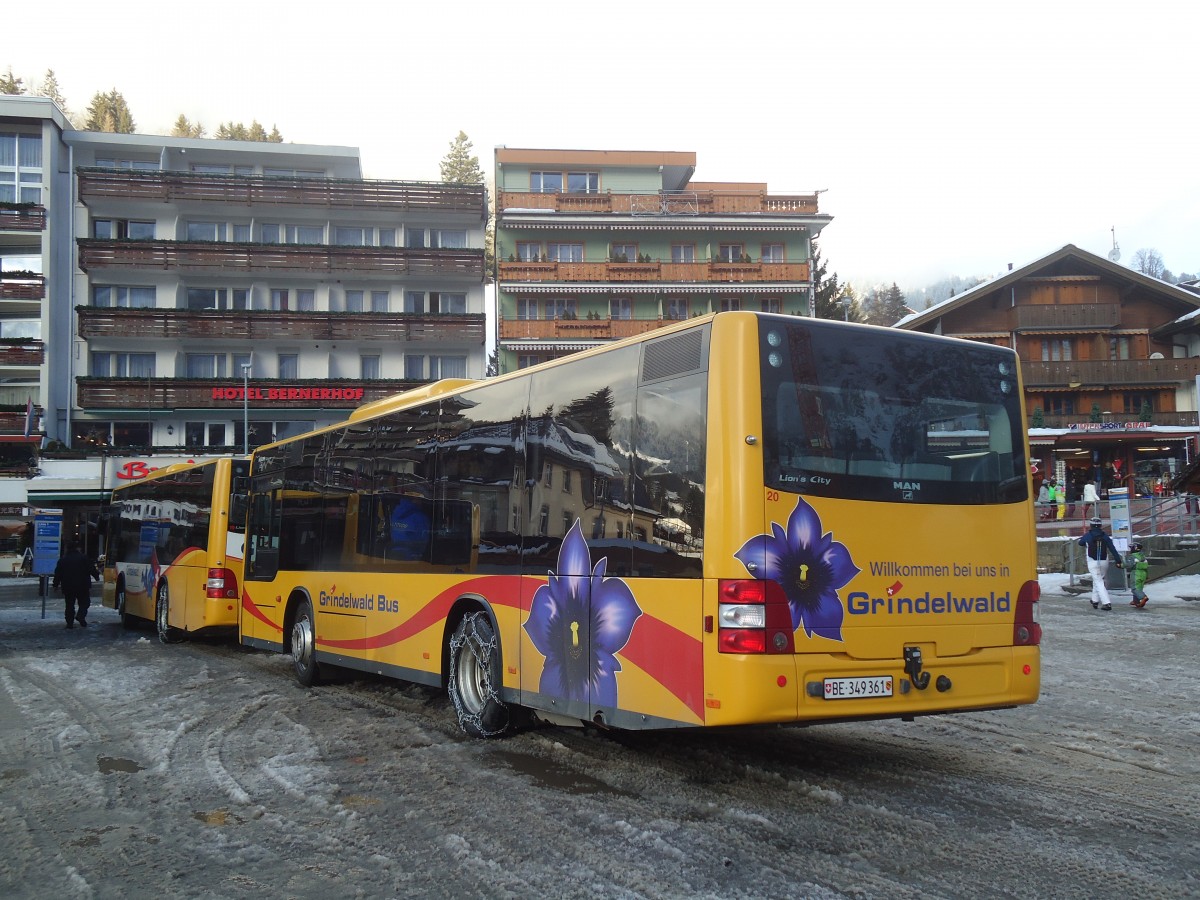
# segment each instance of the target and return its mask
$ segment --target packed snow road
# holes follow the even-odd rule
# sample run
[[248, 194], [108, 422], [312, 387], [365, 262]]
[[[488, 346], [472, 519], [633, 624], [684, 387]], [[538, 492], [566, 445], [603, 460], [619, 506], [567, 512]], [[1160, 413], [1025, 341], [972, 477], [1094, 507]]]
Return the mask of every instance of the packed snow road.
[[444, 694], [397, 683], [352, 678], [306, 691], [293, 684], [289, 659], [220, 643], [159, 644], [151, 631], [124, 631], [111, 611], [93, 607], [93, 628], [64, 630], [56, 597], [42, 620], [36, 596], [0, 599], [0, 897], [541, 897], [1179, 897], [1200, 895], [1200, 682], [1196, 677], [1200, 603], [1177, 600], [1161, 582], [1148, 609], [1093, 612], [1084, 600], [1053, 595], [1055, 577], [1043, 575], [1043, 696], [1034, 707], [924, 720], [784, 729], [620, 735], [542, 726], [502, 741], [475, 741], [460, 734]]

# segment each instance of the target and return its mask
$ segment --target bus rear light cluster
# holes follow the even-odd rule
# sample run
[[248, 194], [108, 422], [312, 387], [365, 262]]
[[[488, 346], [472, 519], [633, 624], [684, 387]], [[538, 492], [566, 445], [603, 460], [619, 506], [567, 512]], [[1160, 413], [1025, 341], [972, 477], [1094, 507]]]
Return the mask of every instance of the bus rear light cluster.
[[780, 585], [773, 580], [722, 580], [719, 584], [719, 601], [717, 621], [718, 652], [741, 654], [789, 654], [794, 652], [794, 641], [790, 609], [785, 595]]
[[206, 598], [211, 599], [236, 599], [238, 595], [238, 580], [234, 573], [226, 568], [209, 568], [206, 586]]
[[1040, 646], [1042, 630], [1038, 620], [1038, 605], [1040, 597], [1040, 586], [1037, 581], [1027, 581], [1022, 585], [1017, 598], [1014, 621], [1013, 640], [1014, 646]]

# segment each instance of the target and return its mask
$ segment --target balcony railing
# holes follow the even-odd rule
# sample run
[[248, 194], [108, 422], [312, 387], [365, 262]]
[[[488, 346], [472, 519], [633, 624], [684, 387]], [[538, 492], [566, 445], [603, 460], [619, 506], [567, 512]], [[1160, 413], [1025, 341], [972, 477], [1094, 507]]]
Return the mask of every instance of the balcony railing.
[[677, 324], [677, 320], [656, 318], [652, 319], [551, 320], [500, 320], [500, 340], [614, 340], [643, 334], [671, 324]]
[[567, 282], [586, 282], [609, 283], [615, 282], [686, 283], [739, 282], [794, 284], [807, 282], [809, 278], [809, 263], [776, 263], [772, 262], [732, 263], [721, 261], [678, 263], [656, 261], [640, 263], [598, 261], [594, 262], [500, 262], [500, 281]]
[[447, 276], [482, 279], [484, 268], [484, 251], [480, 249], [426, 249], [324, 245], [305, 245], [139, 240], [112, 240], [80, 239], [79, 244], [79, 266], [86, 271], [102, 267], [222, 272], [253, 272], [290, 271]]
[[37, 274], [28, 274], [0, 273], [0, 299], [15, 300], [42, 300], [45, 295], [45, 279], [43, 275]]
[[39, 366], [45, 361], [45, 351], [43, 342], [39, 340], [20, 340], [0, 339], [0, 367], [23, 366]]
[[762, 191], [702, 191], [623, 193], [542, 193], [515, 191], [498, 191], [497, 209], [511, 213], [524, 209], [547, 210], [561, 213], [675, 216], [697, 216], [761, 214], [789, 216], [809, 216], [818, 214], [818, 194], [772, 195]]
[[1200, 358], [1167, 358], [1161, 359], [1094, 360], [1046, 362], [1042, 361], [1022, 361], [1023, 382], [1026, 388], [1045, 387], [1119, 388], [1123, 386], [1140, 386], [1159, 384], [1171, 386], [1193, 381], [1200, 372]]
[[[1157, 426], [1198, 427], [1198, 412], [1157, 412], [1150, 415], [1149, 423]], [[1044, 413], [1042, 423], [1039, 427], [1051, 429], [1065, 429], [1073, 425], [1094, 424], [1090, 413], [1056, 415]], [[1116, 413], [1103, 416], [1103, 420], [1120, 424], [1143, 421], [1140, 414], [1126, 413]], [[1028, 427], [1034, 427], [1034, 419], [1031, 414], [1028, 418]]]
[[1067, 330], [1102, 329], [1117, 327], [1121, 320], [1120, 307], [1116, 304], [1071, 304], [1067, 305], [1037, 305], [1012, 307], [1010, 319], [1011, 330], [1020, 331], [1063, 329]]
[[[178, 378], [109, 378], [84, 376], [76, 378], [78, 406], [85, 410], [109, 410], [158, 412], [177, 409], [221, 409], [233, 412], [242, 410], [243, 380], [239, 378], [194, 379]], [[352, 409], [363, 403], [385, 398], [427, 383], [405, 380], [282, 380], [253, 378], [250, 382], [250, 393], [246, 405], [251, 409]]]
[[466, 212], [486, 216], [486, 193], [483, 184], [463, 184], [229, 175], [165, 171], [122, 170], [106, 168], [79, 168], [78, 175], [80, 195], [84, 202], [98, 198], [162, 201], [202, 201], [229, 204], [291, 206], [397, 211], [446, 212]]
[[235, 311], [82, 307], [77, 307], [80, 337], [87, 339], [114, 337], [129, 338], [267, 340], [295, 339], [333, 341], [345, 340], [414, 341], [458, 341], [482, 344], [485, 338], [485, 316], [481, 314], [415, 314], [276, 311]]
[[43, 231], [46, 226], [46, 209], [39, 205], [30, 205], [7, 203], [0, 203], [0, 230], [35, 231]]
[[[19, 411], [0, 411], [0, 433], [7, 434], [23, 434], [26, 422], [26, 412], [24, 408]], [[42, 414], [42, 408], [35, 404], [32, 423], [35, 433]]]

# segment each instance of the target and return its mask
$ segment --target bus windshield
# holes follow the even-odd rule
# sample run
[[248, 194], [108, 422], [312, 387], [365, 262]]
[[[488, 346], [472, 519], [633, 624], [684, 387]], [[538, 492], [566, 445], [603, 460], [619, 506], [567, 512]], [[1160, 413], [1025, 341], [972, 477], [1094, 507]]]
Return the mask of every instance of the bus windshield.
[[991, 504], [1021, 502], [1028, 496], [1023, 420], [1014, 353], [1007, 349], [963, 342], [955, 344], [922, 335], [862, 328], [848, 328], [764, 316], [760, 321], [760, 353], [766, 486], [803, 494], [831, 497], [917, 503]]

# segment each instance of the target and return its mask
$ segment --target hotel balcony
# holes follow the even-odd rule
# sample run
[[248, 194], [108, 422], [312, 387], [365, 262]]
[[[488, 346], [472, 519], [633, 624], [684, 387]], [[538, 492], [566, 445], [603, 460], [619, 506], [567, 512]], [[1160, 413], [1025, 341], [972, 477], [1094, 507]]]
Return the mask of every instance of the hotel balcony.
[[86, 340], [102, 338], [128, 338], [260, 340], [269, 341], [293, 339], [324, 341], [449, 341], [482, 344], [485, 338], [485, 316], [481, 314], [415, 314], [276, 311], [234, 311], [85, 307], [75, 307], [79, 317], [79, 336]]
[[209, 174], [172, 171], [121, 170], [106, 168], [78, 168], [79, 195], [85, 203], [100, 198], [127, 200], [169, 202], [196, 201], [249, 206], [257, 205], [402, 212], [414, 211], [475, 213], [485, 220], [487, 213], [486, 191], [482, 184], [453, 184], [438, 182], [406, 182]]
[[1010, 309], [1008, 330], [1018, 332], [1039, 331], [1078, 331], [1109, 329], [1120, 326], [1121, 313], [1119, 304], [1097, 304], [1045, 305], [1017, 306]]
[[505, 319], [500, 321], [500, 340], [505, 341], [546, 340], [614, 340], [643, 334], [668, 325], [677, 324], [679, 320], [654, 318], [650, 319], [552, 320], [523, 320]]
[[600, 261], [575, 263], [545, 262], [499, 262], [499, 281], [503, 282], [678, 283], [695, 283], [764, 282], [786, 284], [806, 283], [809, 279], [809, 263], [776, 263], [772, 262], [732, 263], [720, 261], [684, 263], [658, 262], [637, 263]]
[[42, 300], [45, 296], [45, 279], [43, 275], [30, 273], [2, 272], [0, 276], [0, 299], [11, 300]]
[[0, 339], [0, 367], [36, 367], [42, 365], [45, 360], [45, 351], [43, 342], [39, 340], [27, 339]]
[[1200, 358], [1092, 360], [1048, 362], [1040, 361], [1021, 361], [1023, 384], [1026, 389], [1053, 387], [1060, 388], [1092, 389], [1099, 388], [1118, 390], [1124, 387], [1143, 388], [1150, 386], [1175, 387], [1186, 382], [1191, 384], [1200, 372]]
[[774, 195], [761, 191], [668, 191], [636, 193], [542, 193], [498, 190], [497, 209], [501, 214], [511, 214], [526, 210], [544, 210], [569, 214], [608, 214], [642, 216], [711, 216], [752, 214], [757, 215], [810, 216], [818, 214], [818, 194]]
[[[148, 414], [183, 409], [212, 410], [217, 409], [240, 415], [243, 407], [243, 380], [238, 377], [194, 379], [184, 378], [115, 378], [82, 376], [76, 378], [78, 408], [91, 411], [117, 411], [133, 414], [144, 412]], [[251, 378], [250, 383], [250, 398], [245, 402], [251, 410], [324, 409], [353, 409], [363, 403], [383, 399], [428, 383], [393, 379], [367, 380], [329, 379], [286, 380]]]
[[45, 230], [46, 224], [46, 209], [39, 205], [18, 204], [9, 202], [0, 202], [0, 231], [10, 230], [39, 232]]
[[482, 279], [484, 271], [484, 251], [480, 249], [417, 249], [413, 248], [144, 240], [114, 240], [80, 239], [79, 244], [79, 267], [85, 271], [108, 268], [150, 269], [216, 273], [265, 273], [291, 271], [363, 275], [372, 274], [443, 276]]

